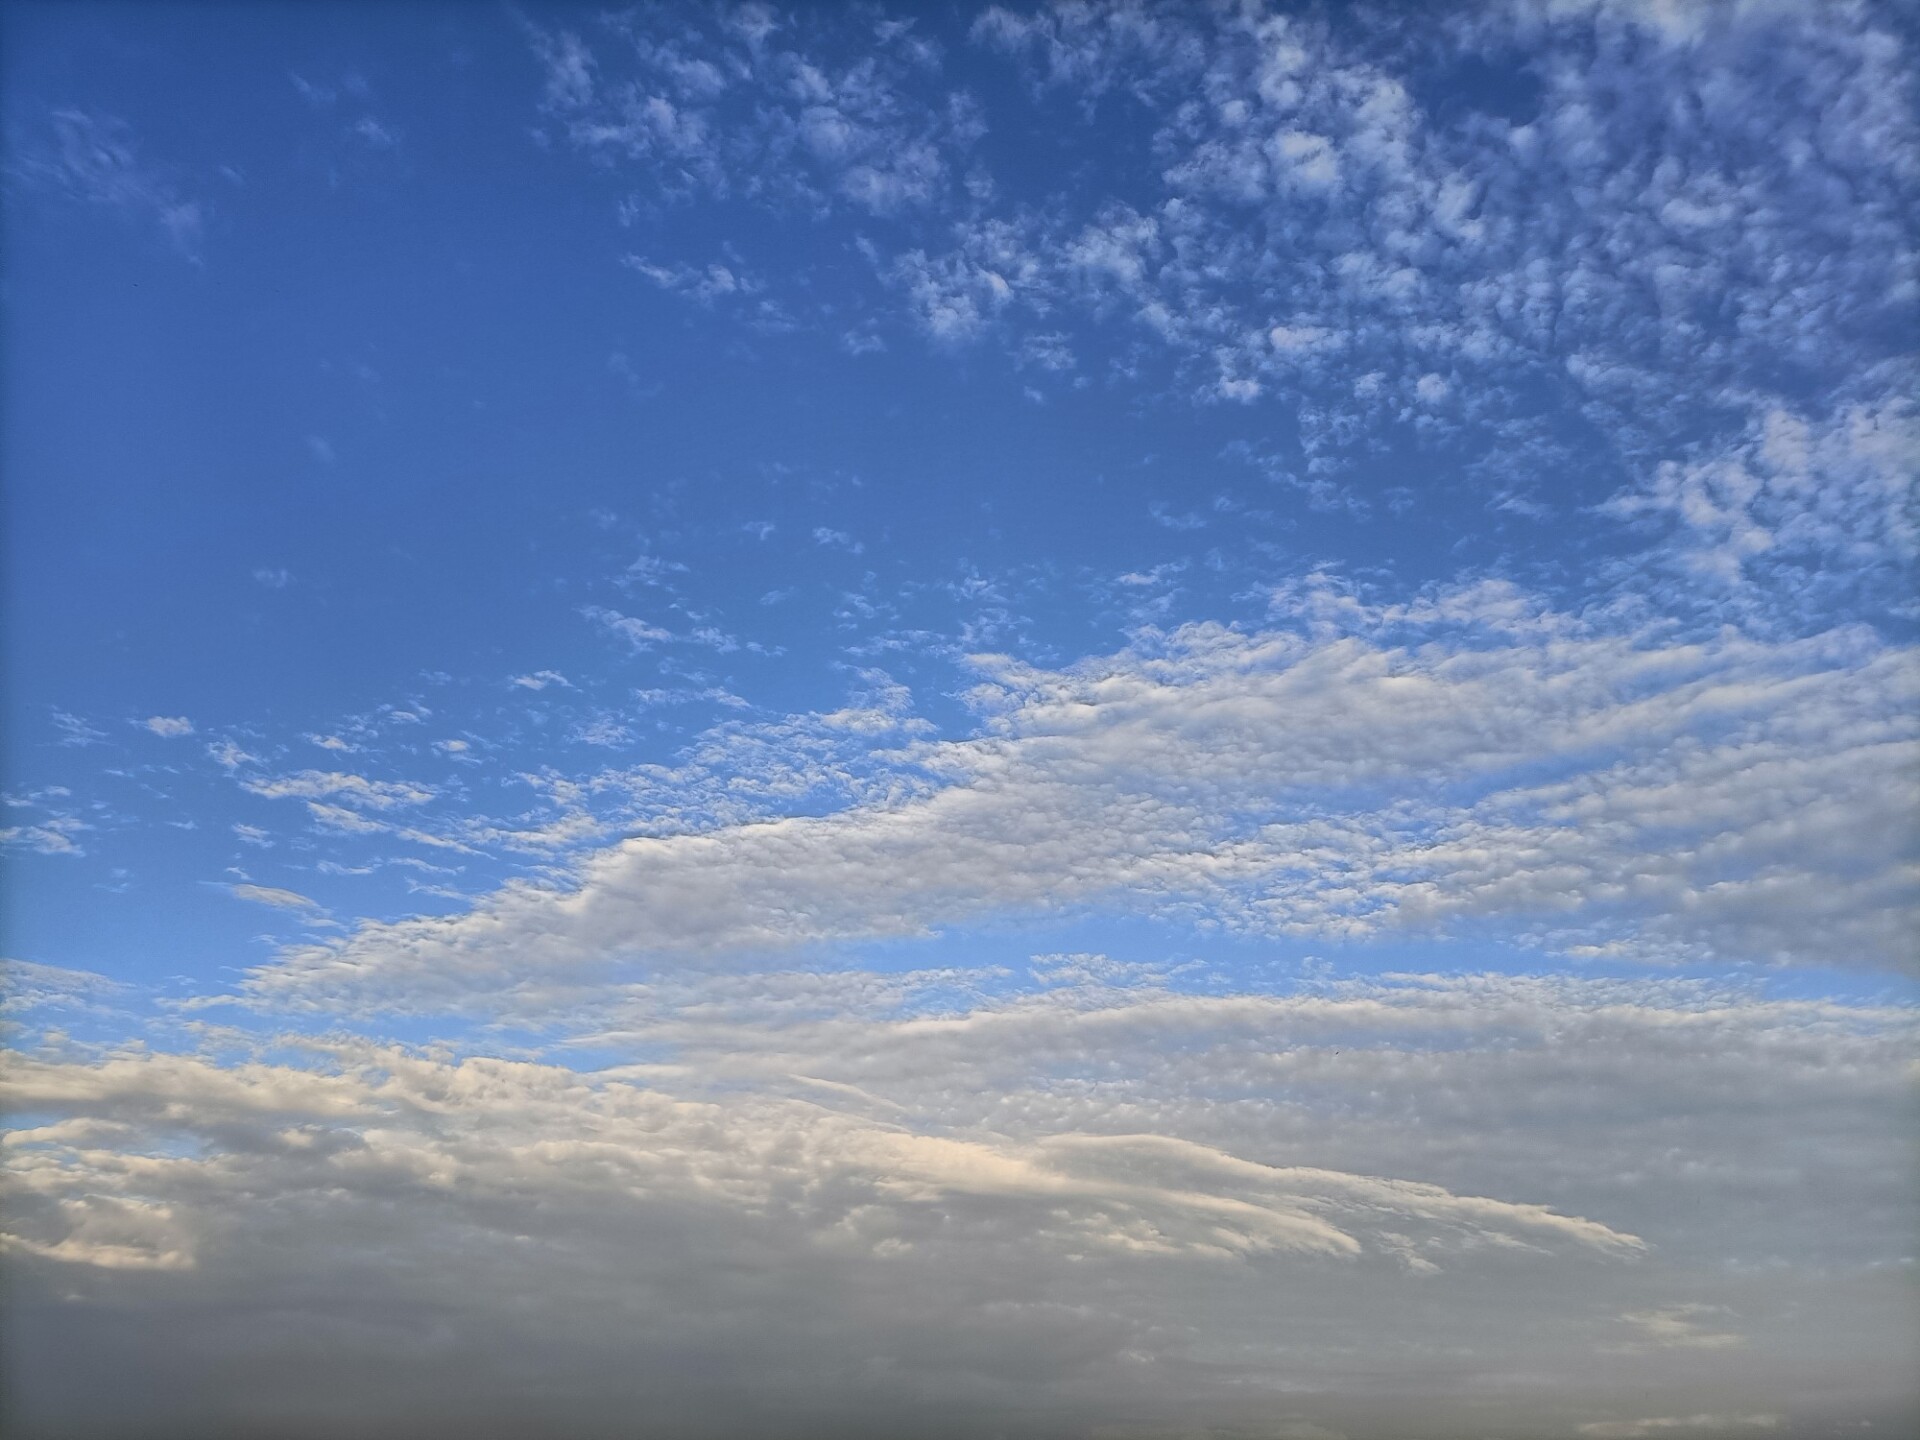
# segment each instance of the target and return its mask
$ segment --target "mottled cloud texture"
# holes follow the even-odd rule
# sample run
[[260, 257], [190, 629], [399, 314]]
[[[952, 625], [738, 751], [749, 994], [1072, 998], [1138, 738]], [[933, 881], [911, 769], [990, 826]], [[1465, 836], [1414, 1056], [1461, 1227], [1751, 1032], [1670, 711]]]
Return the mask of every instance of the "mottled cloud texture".
[[[5, 1422], [22, 1436], [1242, 1437], [1279, 1440], [1894, 1436], [1917, 1423], [1913, 1133], [1920, 903], [1916, 118], [1912, 17], [1894, 4], [1528, 0], [1434, 8], [1068, 0], [955, 11], [730, 4], [464, 14], [426, 41], [383, 13], [349, 62], [294, 21], [256, 57], [281, 107], [254, 138], [56, 94], [93, 39], [38, 29], [6, 162], [23, 289], [133, 297], [135, 274], [173, 298], [70, 340], [95, 365], [137, 331], [155, 402], [123, 403], [135, 475], [95, 409], [20, 450], [34, 506], [101, 472], [82, 574], [165, 560], [181, 595], [232, 581], [236, 641], [141, 628], [151, 589], [88, 608], [44, 576], [28, 598], [98, 628], [24, 667], [1, 835], [25, 917], [4, 993]], [[156, 94], [232, 69], [178, 10], [155, 6]], [[183, 358], [153, 337], [233, 302], [232, 331]], [[285, 298], [365, 263], [378, 303]], [[366, 257], [419, 250], [436, 269], [402, 286]], [[234, 399], [193, 367], [235, 350]], [[247, 462], [192, 490], [230, 442]], [[28, 506], [23, 550], [57, 527]]]

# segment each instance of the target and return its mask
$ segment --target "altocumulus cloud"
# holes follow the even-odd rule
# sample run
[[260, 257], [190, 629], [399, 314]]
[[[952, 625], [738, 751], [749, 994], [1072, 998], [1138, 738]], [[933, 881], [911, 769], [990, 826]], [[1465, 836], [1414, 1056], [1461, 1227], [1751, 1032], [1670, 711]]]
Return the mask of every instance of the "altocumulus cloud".
[[1686, 644], [1586, 625], [1495, 584], [1408, 607], [1369, 607], [1321, 583], [1280, 599], [1304, 618], [1301, 627], [1248, 633], [1205, 625], [1178, 630], [1061, 673], [982, 658], [980, 739], [903, 746], [898, 761], [938, 779], [903, 802], [626, 842], [588, 855], [565, 886], [510, 885], [459, 917], [366, 925], [338, 946], [295, 952], [253, 973], [255, 993], [284, 1000], [400, 999], [414, 989], [439, 1004], [542, 972], [669, 956], [710, 957], [845, 939], [914, 934], [983, 915], [1117, 901], [1246, 933], [1348, 938], [1491, 919], [1541, 926], [1545, 946], [1579, 952], [1876, 967], [1910, 964], [1918, 669], [1912, 656], [1850, 631], [1779, 643], [1726, 635]]
[[[351, 70], [289, 10], [261, 56], [310, 132], [281, 132], [161, 24], [126, 50], [166, 61], [104, 109], [39, 63], [9, 180], [27, 315], [43, 295], [121, 294], [128, 353], [180, 433], [119, 417], [148, 470], [101, 479], [129, 497], [180, 476], [140, 542], [242, 580], [232, 631], [204, 634], [101, 525], [98, 604], [71, 605], [68, 574], [38, 571], [33, 711], [0, 839], [28, 876], [3, 999], [7, 1423], [28, 1435], [1262, 1436], [1270, 1440], [1820, 1437], [1911, 1429], [1914, 1055], [1920, 864], [1915, 185], [1912, 26], [1890, 5], [1507, 0], [1445, 10], [1066, 0], [948, 13], [739, 4], [455, 17], [420, 62], [394, 16], [369, 17]], [[315, 497], [265, 551], [188, 415], [212, 373], [262, 402], [221, 428], [250, 484], [299, 456]], [[20, 409], [24, 457], [75, 447], [99, 416], [54, 404], [118, 361], [77, 338], [47, 347], [46, 403]], [[104, 695], [97, 658], [175, 632], [259, 664], [125, 666]], [[392, 214], [438, 268], [327, 279], [314, 256], [399, 254], [367, 216]], [[104, 215], [196, 262], [107, 273]]]

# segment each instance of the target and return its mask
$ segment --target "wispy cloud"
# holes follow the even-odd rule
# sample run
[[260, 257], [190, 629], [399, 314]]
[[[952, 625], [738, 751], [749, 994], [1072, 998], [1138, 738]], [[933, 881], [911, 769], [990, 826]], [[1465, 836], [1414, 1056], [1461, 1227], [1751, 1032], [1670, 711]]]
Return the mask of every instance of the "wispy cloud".
[[291, 798], [336, 800], [359, 809], [387, 810], [397, 806], [417, 805], [433, 798], [434, 790], [417, 782], [373, 780], [357, 774], [306, 770], [291, 775], [246, 779], [241, 784], [250, 793], [268, 798]]
[[72, 199], [154, 225], [180, 257], [198, 261], [208, 212], [203, 202], [185, 195], [164, 168], [147, 159], [140, 138], [124, 120], [101, 113], [63, 107], [50, 114], [51, 141], [29, 138], [15, 150], [10, 172], [30, 188], [61, 193]]
[[236, 898], [277, 908], [304, 911], [318, 911], [322, 909], [317, 902], [302, 894], [286, 889], [247, 883], [237, 883], [227, 887]]

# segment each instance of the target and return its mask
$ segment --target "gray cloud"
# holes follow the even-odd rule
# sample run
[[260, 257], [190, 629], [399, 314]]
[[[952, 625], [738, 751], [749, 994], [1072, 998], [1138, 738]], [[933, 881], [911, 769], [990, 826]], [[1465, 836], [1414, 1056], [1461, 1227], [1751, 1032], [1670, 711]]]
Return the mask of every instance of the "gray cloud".
[[[1256, 1413], [1337, 1431], [1452, 1433], [1492, 1396], [1542, 1434], [1705, 1414], [1818, 1417], [1798, 1402], [1808, 1378], [1845, 1376], [1859, 1414], [1890, 1403], [1909, 1324], [1883, 1270], [1909, 1220], [1897, 1142], [1913, 1019], [1904, 1011], [1665, 987], [1498, 978], [1357, 983], [1284, 995], [1179, 993], [1150, 969], [1062, 956], [1039, 965], [1039, 987], [949, 1011], [909, 998], [939, 978], [865, 974], [674, 978], [591, 1007], [626, 1023], [625, 1045], [662, 1058], [594, 1072], [340, 1040], [290, 1040], [308, 1060], [137, 1053], [10, 1060], [8, 1107], [38, 1117], [8, 1142], [9, 1264], [37, 1363], [16, 1404], [123, 1422], [327, 1430], [368, 1424], [512, 1430], [524, 1403], [584, 1434], [641, 1423], [665, 1434], [813, 1432], [886, 1414], [944, 1416], [955, 1430], [1240, 1422]], [[157, 1312], [169, 1315], [166, 1366], [137, 1337]], [[1825, 1203], [1803, 1205], [1800, 1175], [1816, 1173]], [[81, 1316], [89, 1343], [53, 1359]], [[1414, 1388], [1421, 1408], [1364, 1399]]]

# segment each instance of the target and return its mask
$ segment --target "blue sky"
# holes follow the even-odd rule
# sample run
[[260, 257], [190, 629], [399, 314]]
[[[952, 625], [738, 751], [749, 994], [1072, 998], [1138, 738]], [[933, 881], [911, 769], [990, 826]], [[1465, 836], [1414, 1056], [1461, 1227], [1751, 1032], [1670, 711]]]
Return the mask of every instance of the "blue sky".
[[[1916, 310], [1913, 34], [1900, 6], [1555, 1], [1447, 9], [1106, 4], [998, 7], [11, 6], [6, 29], [6, 943], [18, 1115], [6, 1256], [21, 1276], [23, 1423], [49, 1434], [290, 1422], [393, 1430], [455, 1391], [491, 1415], [591, 1432], [651, 1405], [661, 1431], [865, 1425], [940, 1408], [962, 1427], [1258, 1433], [1798, 1434], [1913, 1415], [1886, 1362], [1913, 1336], [1910, 1178], [1896, 1160], [1914, 1049]], [[759, 1256], [657, 1273], [620, 1237], [673, 1234], [695, 1254]], [[832, 1317], [803, 1345], [736, 1310], [744, 1295]], [[377, 1256], [385, 1278], [353, 1300], [325, 1278]], [[652, 1328], [664, 1300], [701, 1319], [692, 1338]], [[122, 1402], [87, 1397], [99, 1365], [129, 1375]], [[164, 1342], [136, 1338], [151, 1315], [202, 1317]], [[951, 1308], [906, 1324], [902, 1304], [952, 1286]]]

